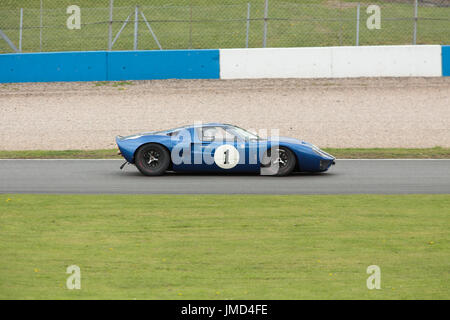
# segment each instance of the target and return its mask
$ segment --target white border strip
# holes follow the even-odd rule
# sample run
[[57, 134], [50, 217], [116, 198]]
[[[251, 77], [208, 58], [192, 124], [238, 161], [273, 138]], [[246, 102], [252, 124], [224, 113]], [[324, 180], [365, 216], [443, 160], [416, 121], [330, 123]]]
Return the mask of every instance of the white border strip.
[[337, 78], [360, 77], [442, 77], [441, 45], [389, 45], [387, 46], [359, 46], [284, 48], [220, 49], [220, 79], [288, 78]]

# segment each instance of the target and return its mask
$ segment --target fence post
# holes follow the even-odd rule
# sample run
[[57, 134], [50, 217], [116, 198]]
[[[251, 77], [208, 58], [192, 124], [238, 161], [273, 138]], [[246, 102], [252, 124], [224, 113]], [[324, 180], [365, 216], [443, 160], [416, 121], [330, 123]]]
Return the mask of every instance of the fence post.
[[248, 48], [249, 40], [249, 35], [250, 19], [250, 12], [251, 4], [249, 3], [247, 3], [247, 13], [246, 30], [246, 48]]
[[43, 0], [40, 0], [40, 52], [42, 52], [42, 41], [43, 25]]
[[111, 51], [112, 49], [112, 35], [113, 17], [113, 10], [114, 0], [110, 0], [110, 5], [109, 20], [108, 37], [108, 50]]
[[138, 10], [139, 10], [137, 5], [135, 8], [135, 17], [134, 34], [134, 50], [137, 50], [138, 46]]
[[268, 12], [268, 8], [269, 0], [265, 0], [264, 18], [264, 23], [263, 40], [263, 47], [265, 48], [267, 44], [267, 26]]
[[118, 32], [115, 37], [113, 41], [112, 40], [111, 48], [112, 48], [117, 40], [121, 33], [128, 23], [128, 22], [133, 14], [133, 12], [131, 12], [129, 16], [128, 16]]
[[18, 53], [19, 51], [12, 42], [0, 28], [0, 37], [4, 39], [14, 52]]
[[360, 3], [358, 3], [357, 6], [357, 13], [356, 30], [356, 46], [359, 46], [359, 41], [360, 25]]
[[22, 52], [22, 41], [23, 25], [23, 8], [21, 8], [20, 11], [20, 23], [19, 40], [19, 52]]
[[414, 9], [414, 19], [413, 36], [413, 45], [416, 45], [417, 35], [417, 30], [418, 12], [418, 0], [415, 0]]
[[160, 50], [164, 50], [163, 49], [157, 38], [155, 32], [154, 34], [153, 30], [150, 25], [143, 12], [141, 10], [141, 15], [149, 30], [152, 36]]

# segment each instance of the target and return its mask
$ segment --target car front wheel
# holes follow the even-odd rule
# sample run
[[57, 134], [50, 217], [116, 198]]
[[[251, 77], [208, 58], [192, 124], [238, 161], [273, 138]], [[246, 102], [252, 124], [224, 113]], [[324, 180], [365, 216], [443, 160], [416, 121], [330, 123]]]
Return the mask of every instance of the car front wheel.
[[169, 166], [170, 162], [170, 155], [166, 148], [158, 144], [146, 144], [138, 149], [137, 153], [136, 151], [135, 162], [136, 166], [141, 173], [148, 176], [153, 176], [162, 175], [166, 171]]
[[263, 158], [262, 165], [265, 167], [270, 167], [273, 171], [273, 175], [281, 176], [285, 176], [291, 174], [295, 167], [296, 163], [296, 157], [290, 149], [283, 147], [277, 147], [279, 148], [274, 148], [267, 150]]

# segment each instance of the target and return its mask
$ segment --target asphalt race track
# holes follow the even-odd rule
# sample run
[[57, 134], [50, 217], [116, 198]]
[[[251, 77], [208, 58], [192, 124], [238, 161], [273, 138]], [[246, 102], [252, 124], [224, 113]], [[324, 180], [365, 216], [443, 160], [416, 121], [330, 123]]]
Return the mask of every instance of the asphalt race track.
[[427, 193], [442, 194], [450, 193], [450, 160], [337, 160], [337, 164], [326, 173], [318, 174], [297, 174], [286, 177], [279, 177], [252, 175], [206, 175], [171, 173], [157, 177], [146, 177], [141, 175], [134, 166], [128, 164], [123, 171], [119, 170], [122, 160], [0, 160], [0, 193], [111, 194], [356, 194], [360, 193], [387, 194]]

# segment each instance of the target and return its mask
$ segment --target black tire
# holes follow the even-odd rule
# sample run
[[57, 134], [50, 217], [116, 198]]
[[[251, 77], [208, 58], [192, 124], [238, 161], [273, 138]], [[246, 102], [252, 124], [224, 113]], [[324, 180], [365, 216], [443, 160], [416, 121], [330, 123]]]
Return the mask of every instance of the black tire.
[[[274, 175], [279, 176], [286, 176], [292, 173], [295, 167], [296, 163], [296, 158], [292, 151], [285, 147], [277, 147], [279, 148], [274, 148], [267, 150], [263, 158], [262, 163], [263, 166], [269, 167], [278, 161], [279, 165], [278, 170], [274, 171]], [[279, 153], [279, 158], [277, 157], [277, 153]]]
[[167, 149], [159, 144], [154, 144], [152, 143], [141, 146], [136, 153], [135, 158], [135, 164], [139, 171], [143, 174], [149, 176], [153, 176], [162, 175], [168, 168], [170, 164], [170, 155]]

